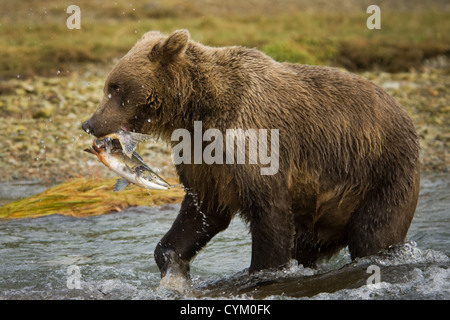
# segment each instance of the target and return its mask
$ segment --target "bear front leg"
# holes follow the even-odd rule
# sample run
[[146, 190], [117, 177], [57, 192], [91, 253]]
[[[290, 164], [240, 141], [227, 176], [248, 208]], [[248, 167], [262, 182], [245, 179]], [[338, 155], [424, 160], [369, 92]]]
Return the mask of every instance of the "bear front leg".
[[206, 206], [204, 203], [200, 206], [192, 193], [187, 193], [182, 203], [180, 212], [170, 229], [160, 241], [157, 246], [154, 253], [156, 262], [161, 272], [161, 277], [172, 276], [180, 276], [185, 279], [189, 279], [189, 264], [191, 260], [217, 233], [226, 229], [231, 221], [232, 216], [228, 210], [210, 210], [206, 211]]

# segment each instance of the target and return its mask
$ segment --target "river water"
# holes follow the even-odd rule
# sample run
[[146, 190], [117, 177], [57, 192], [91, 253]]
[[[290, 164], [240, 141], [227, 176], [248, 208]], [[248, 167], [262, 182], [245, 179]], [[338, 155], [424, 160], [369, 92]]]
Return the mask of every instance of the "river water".
[[215, 237], [197, 256], [191, 266], [192, 283], [187, 291], [180, 293], [159, 285], [160, 276], [152, 254], [156, 244], [170, 227], [179, 209], [179, 205], [168, 205], [156, 208], [146, 207], [131, 208], [123, 212], [87, 218], [77, 218], [54, 215], [34, 219], [0, 220], [0, 299], [195, 299], [199, 298], [262, 299], [450, 299], [449, 245], [450, 199], [450, 174], [423, 175], [419, 204], [405, 244], [396, 246], [378, 255], [351, 261], [347, 249], [342, 250], [337, 256], [313, 269], [305, 268], [294, 263], [284, 271], [259, 273], [249, 276], [245, 270], [250, 264], [251, 238], [245, 225], [239, 218], [235, 218], [228, 229]]

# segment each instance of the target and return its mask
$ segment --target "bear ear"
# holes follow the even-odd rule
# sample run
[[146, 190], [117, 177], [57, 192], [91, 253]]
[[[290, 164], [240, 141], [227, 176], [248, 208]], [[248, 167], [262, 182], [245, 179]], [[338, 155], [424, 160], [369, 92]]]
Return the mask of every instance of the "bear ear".
[[174, 31], [168, 38], [158, 43], [154, 46], [149, 54], [149, 59], [152, 61], [158, 61], [168, 63], [172, 61], [176, 58], [180, 56], [185, 52], [190, 36], [189, 32], [183, 29]]

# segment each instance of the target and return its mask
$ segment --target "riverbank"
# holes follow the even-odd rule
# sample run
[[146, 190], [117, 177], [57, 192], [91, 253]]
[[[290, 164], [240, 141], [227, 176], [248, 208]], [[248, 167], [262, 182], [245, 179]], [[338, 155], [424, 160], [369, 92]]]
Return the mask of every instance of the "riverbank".
[[[102, 91], [107, 70], [92, 65], [81, 68], [69, 75], [50, 77], [34, 77], [28, 80], [12, 79], [0, 82], [0, 170], [2, 174], [1, 181], [37, 181], [43, 184], [52, 185], [77, 177], [92, 177], [97, 178], [114, 176], [93, 156], [82, 150], [92, 144], [92, 137], [81, 130], [81, 125], [95, 110], [102, 97]], [[361, 74], [383, 87], [402, 104], [413, 120], [420, 137], [422, 171], [449, 171], [450, 165], [449, 151], [450, 147], [450, 68], [423, 67], [421, 71], [413, 71], [405, 73], [365, 72]], [[158, 141], [152, 141], [141, 144], [139, 151], [148, 164], [155, 168], [166, 178], [177, 177], [171, 159], [170, 149], [165, 143]]]
[[[87, 0], [77, 1], [82, 13], [82, 25], [80, 31], [66, 28], [67, 9], [58, 0], [51, 0], [44, 7], [38, 0], [20, 4], [3, 3], [0, 12], [0, 46], [5, 49], [0, 54], [0, 175], [0, 181], [32, 181], [48, 186], [78, 177], [105, 178], [113, 176], [96, 158], [82, 151], [92, 144], [92, 137], [81, 130], [81, 125], [95, 110], [102, 97], [104, 81], [115, 60], [123, 55], [148, 30], [159, 30], [167, 33], [180, 28], [188, 28], [193, 39], [211, 46], [241, 45], [258, 48], [278, 61], [337, 66], [359, 73], [382, 86], [400, 102], [412, 118], [420, 135], [422, 150], [421, 156], [423, 171], [448, 171], [450, 164], [449, 150], [450, 146], [450, 51], [449, 18], [450, 6], [443, 0], [435, 0], [424, 3], [418, 0], [382, 1], [382, 29], [373, 31], [366, 27], [368, 1], [351, 0], [314, 3], [306, 0], [275, 2], [271, 0], [251, 1], [222, 1], [214, 0], [189, 2], [181, 0], [156, 1], [136, 0], [132, 4], [119, 1], [100, 5]], [[162, 142], [150, 142], [141, 144], [140, 155], [166, 178], [176, 177], [169, 148]]]
[[[9, 183], [27, 181], [38, 194], [31, 196], [21, 189], [24, 195], [14, 196], [2, 190], [3, 198], [12, 199], [26, 198], [9, 203], [0, 208], [0, 217], [7, 218], [37, 217], [55, 213], [73, 216], [89, 216], [124, 210], [130, 206], [178, 203], [182, 200], [184, 192], [181, 188], [152, 192], [152, 196], [144, 189], [132, 186], [119, 193], [113, 192], [114, 176], [96, 157], [83, 151], [92, 144], [93, 137], [82, 131], [81, 125], [95, 110], [102, 96], [102, 90], [107, 71], [96, 65], [82, 67], [70, 75], [51, 77], [34, 77], [28, 80], [12, 79], [0, 82], [0, 169], [3, 174], [0, 180]], [[435, 63], [416, 71], [401, 73], [389, 73], [378, 71], [365, 72], [360, 74], [382, 86], [403, 105], [413, 120], [420, 137], [422, 172], [448, 172], [450, 167], [450, 117], [450, 70]], [[177, 183], [176, 173], [171, 158], [170, 148], [159, 140], [141, 143], [139, 152], [149, 165], [173, 183]]]

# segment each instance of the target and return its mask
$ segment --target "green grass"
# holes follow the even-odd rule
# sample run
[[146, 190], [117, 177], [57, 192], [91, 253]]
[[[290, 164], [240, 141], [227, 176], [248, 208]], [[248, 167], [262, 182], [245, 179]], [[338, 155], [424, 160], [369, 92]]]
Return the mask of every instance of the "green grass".
[[300, 6], [289, 9], [270, 5], [271, 1], [262, 1], [260, 6], [254, 8], [245, 2], [235, 0], [224, 2], [213, 1], [206, 3], [171, 0], [167, 1], [121, 1], [102, 3], [84, 0], [77, 2], [81, 9], [81, 30], [70, 30], [66, 28], [66, 20], [69, 15], [64, 11], [70, 1], [47, 1], [45, 7], [37, 0], [20, 2], [13, 6], [4, 0], [0, 0], [0, 78], [34, 75], [55, 75], [58, 70], [75, 70], [77, 65], [88, 62], [110, 64], [113, 59], [121, 57], [148, 30], [158, 30], [168, 33], [178, 28], [186, 28], [190, 30], [192, 38], [211, 46], [241, 45], [260, 49], [277, 60], [310, 64], [332, 64], [352, 69], [369, 69], [376, 66], [394, 71], [406, 70], [419, 64], [426, 58], [442, 54], [449, 54], [450, 34], [450, 13], [433, 8], [426, 10], [396, 11], [382, 10], [381, 30], [367, 30], [366, 25], [367, 13], [356, 9], [346, 13], [324, 9], [306, 13]]

